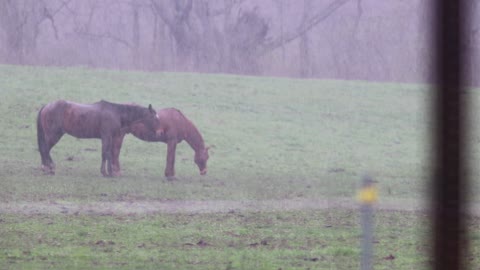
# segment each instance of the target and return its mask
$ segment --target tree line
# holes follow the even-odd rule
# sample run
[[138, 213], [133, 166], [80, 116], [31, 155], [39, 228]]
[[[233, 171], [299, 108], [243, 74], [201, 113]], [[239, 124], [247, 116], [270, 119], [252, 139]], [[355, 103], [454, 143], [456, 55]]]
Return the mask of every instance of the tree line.
[[[420, 82], [427, 81], [430, 75], [431, 28], [429, 24], [429, 1], [414, 0], [410, 1], [336, 0], [268, 0], [264, 1], [246, 0], [0, 0], [0, 63], [35, 65], [76, 66], [163, 71], [207, 72], [311, 78], [328, 78]], [[468, 32], [468, 42], [464, 49], [470, 52], [471, 74], [478, 66], [478, 22], [473, 15], [472, 26]], [[479, 9], [477, 1], [472, 1], [472, 13]], [[472, 74], [472, 81], [478, 82]]]

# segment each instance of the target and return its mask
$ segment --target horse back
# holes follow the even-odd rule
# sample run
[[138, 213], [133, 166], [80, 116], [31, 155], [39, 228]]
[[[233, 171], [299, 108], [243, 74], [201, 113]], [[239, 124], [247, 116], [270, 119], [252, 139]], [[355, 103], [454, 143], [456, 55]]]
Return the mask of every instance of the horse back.
[[173, 108], [166, 108], [158, 111], [157, 114], [159, 118], [160, 124], [161, 122], [161, 127], [164, 131], [166, 139], [174, 139], [179, 142], [185, 139], [187, 135], [191, 133], [194, 127], [190, 120], [187, 119], [182, 112], [177, 109]]
[[82, 104], [61, 100], [49, 104], [43, 109], [52, 126], [56, 128], [61, 128], [63, 132], [78, 138], [101, 138], [103, 133], [104, 134], [120, 128], [119, 122], [115, 114], [107, 110], [103, 110], [98, 104]]
[[41, 125], [47, 134], [54, 133], [64, 133], [63, 123], [64, 113], [65, 110], [68, 106], [68, 102], [63, 100], [59, 100], [54, 102], [48, 103], [47, 105], [43, 106], [39, 113], [38, 117], [38, 121]]

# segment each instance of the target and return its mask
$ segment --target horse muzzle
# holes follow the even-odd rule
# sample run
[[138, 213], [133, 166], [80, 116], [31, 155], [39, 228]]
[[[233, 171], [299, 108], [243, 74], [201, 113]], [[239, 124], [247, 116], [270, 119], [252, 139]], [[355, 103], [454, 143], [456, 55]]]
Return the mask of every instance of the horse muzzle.
[[200, 171], [201, 176], [202, 175], [206, 175], [207, 173], [207, 169], [206, 168]]

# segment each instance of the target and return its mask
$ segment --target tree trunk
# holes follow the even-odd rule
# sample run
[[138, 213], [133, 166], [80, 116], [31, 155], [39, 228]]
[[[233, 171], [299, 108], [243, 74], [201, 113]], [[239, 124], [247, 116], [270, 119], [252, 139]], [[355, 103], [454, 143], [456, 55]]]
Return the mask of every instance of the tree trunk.
[[[312, 75], [311, 60], [312, 56], [309, 47], [309, 41], [308, 32], [306, 32], [301, 35], [300, 42], [300, 76], [304, 78], [308, 78]], [[302, 23], [303, 27], [305, 27], [308, 21], [307, 21], [310, 16], [310, 12], [312, 4], [312, 0], [304, 0]]]

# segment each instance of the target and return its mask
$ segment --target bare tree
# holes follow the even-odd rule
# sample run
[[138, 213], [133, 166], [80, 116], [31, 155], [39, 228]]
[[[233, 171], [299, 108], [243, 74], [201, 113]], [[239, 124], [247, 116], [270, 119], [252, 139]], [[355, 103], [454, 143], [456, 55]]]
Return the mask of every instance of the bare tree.
[[[296, 1], [274, 0], [259, 1], [249, 0], [0, 0], [0, 62], [20, 64], [69, 65], [86, 65], [95, 67], [210, 72], [222, 72], [259, 75], [285, 75], [307, 77], [325, 76], [351, 79], [420, 80], [426, 77], [430, 68], [427, 60], [430, 53], [428, 39], [429, 34], [428, 21], [424, 19], [427, 6], [422, 0], [382, 2], [382, 4], [359, 0], [310, 0]], [[480, 64], [478, 16], [472, 15], [473, 26], [468, 33], [469, 39], [464, 49], [470, 52], [471, 80], [477, 80], [474, 73]], [[476, 14], [480, 13], [478, 1], [470, 1], [471, 9]]]
[[0, 0], [0, 30], [3, 30], [6, 59], [6, 63], [23, 64], [34, 64], [35, 60], [37, 44], [37, 39], [40, 33], [40, 27], [42, 23], [47, 22], [53, 31], [55, 39], [58, 39], [58, 29], [55, 20], [55, 16], [64, 9], [70, 0], [62, 0], [61, 2], [40, 0]]
[[334, 0], [325, 8], [319, 11], [310, 18], [304, 23], [297, 27], [295, 30], [280, 37], [275, 38], [271, 41], [265, 44], [259, 54], [264, 54], [285, 44], [291, 42], [310, 30], [326, 19], [337, 11], [341, 7], [351, 0]]
[[133, 43], [133, 55], [133, 63], [135, 67], [135, 68], [139, 68], [139, 62], [140, 56], [139, 52], [140, 48], [140, 31], [139, 12], [140, 6], [137, 1], [132, 1], [129, 3], [132, 11], [133, 25], [132, 23]]
[[38, 29], [39, 25], [44, 19], [46, 14], [46, 7], [43, 2], [32, 0], [20, 0], [16, 1], [8, 0], [0, 0], [0, 26], [5, 34], [5, 44], [7, 56], [6, 58], [7, 63], [22, 64], [31, 61], [27, 61], [27, 57], [32, 57], [36, 47], [36, 40], [39, 33]]
[[[248, 9], [239, 8], [243, 1], [224, 0], [224, 10], [214, 11], [209, 5], [209, 1], [199, 0], [195, 1], [189, 0], [176, 1], [172, 0], [151, 0], [154, 10], [168, 27], [170, 33], [175, 41], [175, 51], [176, 59], [183, 69], [194, 69], [208, 71], [222, 70], [233, 73], [252, 74], [260, 74], [259, 63], [261, 56], [280, 47], [284, 49], [284, 45], [304, 35], [316, 25], [332, 14], [349, 0], [335, 0], [323, 10], [304, 20], [300, 26], [292, 32], [284, 34], [282, 30], [280, 36], [267, 41], [267, 37], [270, 33], [270, 27], [267, 21], [259, 12], [258, 6]], [[219, 28], [218, 24], [213, 23], [213, 16], [224, 15], [224, 29]], [[232, 9], [238, 9], [238, 14], [232, 14]], [[282, 10], [283, 2], [276, 2]], [[219, 64], [226, 61], [226, 65]]]
[[[277, 6], [279, 13], [279, 17], [280, 23], [279, 21], [280, 27], [280, 37], [283, 41], [284, 29], [284, 4], [283, 0], [276, 0], [275, 2]], [[283, 65], [285, 65], [285, 46], [283, 43], [281, 46], [282, 64]]]
[[229, 72], [236, 72], [244, 74], [259, 74], [258, 65], [258, 51], [265, 42], [269, 29], [269, 27], [265, 19], [258, 14], [257, 9], [252, 10], [242, 11], [231, 28], [227, 30], [228, 35], [227, 39], [230, 53], [228, 64]]
[[[312, 60], [309, 41], [308, 32], [306, 32], [301, 35], [300, 46], [300, 77], [308, 77], [312, 76], [312, 65], [311, 58]], [[302, 24], [305, 28], [307, 21], [310, 16], [312, 5], [312, 0], [303, 0], [303, 9]]]
[[182, 68], [191, 68], [192, 66], [191, 60], [194, 59], [194, 55], [198, 54], [198, 47], [199, 33], [195, 32], [194, 26], [191, 21], [191, 15], [193, 4], [193, 0], [181, 0], [177, 1], [173, 0], [152, 0], [152, 5], [157, 13], [169, 29], [169, 33], [173, 36], [176, 44], [175, 49], [176, 62], [180, 63]]

